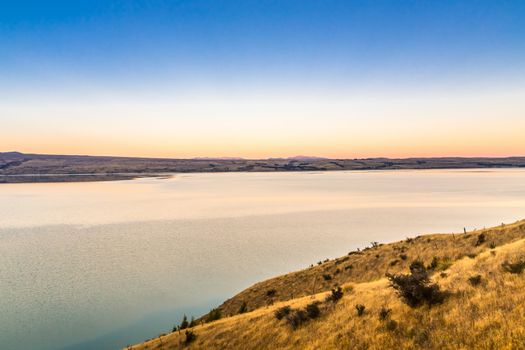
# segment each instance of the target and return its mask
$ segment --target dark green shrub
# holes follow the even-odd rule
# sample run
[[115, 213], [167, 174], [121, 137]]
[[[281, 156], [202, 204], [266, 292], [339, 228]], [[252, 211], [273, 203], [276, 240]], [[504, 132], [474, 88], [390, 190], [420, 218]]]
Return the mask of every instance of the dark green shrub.
[[388, 320], [386, 324], [386, 329], [389, 331], [393, 331], [397, 329], [398, 323], [394, 320]]
[[315, 302], [308, 304], [306, 307], [306, 312], [309, 318], [314, 319], [318, 317], [319, 317], [320, 313], [319, 305], [318, 307], [319, 302]]
[[406, 304], [412, 307], [416, 307], [424, 303], [431, 305], [442, 303], [448, 294], [440, 290], [439, 285], [430, 282], [428, 272], [418, 264], [411, 264], [411, 274], [388, 274], [386, 275], [390, 282], [390, 286], [396, 290], [398, 294]]
[[248, 311], [247, 304], [244, 300], [239, 308], [238, 314], [242, 314]]
[[190, 330], [186, 330], [185, 335], [185, 337], [184, 344], [187, 345], [194, 341], [196, 338], [196, 336], [194, 332]]
[[325, 301], [329, 301], [335, 303], [340, 300], [343, 296], [343, 291], [341, 287], [337, 287], [333, 289], [332, 289], [330, 294], [325, 298]]
[[475, 244], [475, 246], [479, 246], [483, 244], [484, 242], [485, 244], [486, 239], [486, 235], [483, 233], [482, 233], [477, 236], [477, 240]]
[[222, 317], [221, 310], [217, 308], [218, 309], [212, 309], [208, 314], [206, 320], [206, 322], [211, 322], [217, 320], [218, 320]]
[[364, 313], [366, 308], [365, 306], [361, 304], [357, 304], [356, 306], [355, 304], [356, 311], [357, 309], [357, 314], [358, 316], [362, 316]]
[[271, 290], [267, 290], [266, 295], [268, 297], [274, 297], [276, 295], [277, 291], [274, 289], [269, 289]]
[[308, 316], [306, 312], [302, 310], [293, 310], [293, 311], [289, 313], [286, 317], [286, 319], [288, 323], [292, 328], [292, 329], [296, 329], [308, 320]]
[[521, 274], [525, 268], [525, 262], [524, 260], [520, 260], [513, 263], [506, 261], [502, 264], [503, 269], [507, 272], [515, 274]]
[[426, 270], [425, 266], [423, 262], [419, 260], [415, 260], [410, 264], [409, 268], [411, 272], [412, 273], [426, 271]]
[[449, 257], [444, 257], [442, 258], [434, 256], [431, 262], [427, 267], [428, 270], [440, 271], [448, 269], [452, 264], [452, 262]]
[[394, 266], [398, 264], [399, 260], [397, 259], [393, 260], [389, 263], [389, 266], [393, 267]]
[[332, 276], [329, 274], [323, 274], [323, 278], [325, 281], [329, 281], [332, 280]]
[[289, 314], [290, 314], [291, 310], [290, 306], [283, 306], [275, 311], [274, 314], [277, 319], [280, 320]]
[[381, 311], [380, 309], [379, 316], [380, 320], [384, 321], [385, 320], [388, 318], [392, 310], [383, 306], [382, 305]]
[[489, 249], [495, 249], [496, 248], [496, 244], [493, 242], [491, 242], [489, 247], [491, 248]]
[[187, 316], [184, 314], [179, 328], [182, 330], [186, 329], [187, 327], [188, 329], [189, 322], [188, 324]]
[[481, 275], [479, 274], [469, 277], [468, 281], [472, 286], [476, 286], [480, 284], [482, 279]]

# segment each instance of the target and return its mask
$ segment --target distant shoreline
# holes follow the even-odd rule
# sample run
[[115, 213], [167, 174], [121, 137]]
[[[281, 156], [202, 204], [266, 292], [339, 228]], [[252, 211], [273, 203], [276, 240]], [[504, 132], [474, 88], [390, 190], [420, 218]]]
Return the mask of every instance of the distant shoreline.
[[338, 171], [417, 170], [445, 169], [500, 169], [525, 168], [525, 157], [492, 158], [488, 157], [465, 158], [457, 157], [392, 159], [386, 158], [346, 159], [331, 159], [308, 157], [303, 159], [293, 158], [255, 160], [251, 159], [178, 159], [156, 158], [135, 158], [96, 156], [53, 155], [25, 154], [17, 152], [0, 153], [0, 183], [82, 182], [128, 180], [137, 178], [170, 176], [182, 173], [270, 172]]

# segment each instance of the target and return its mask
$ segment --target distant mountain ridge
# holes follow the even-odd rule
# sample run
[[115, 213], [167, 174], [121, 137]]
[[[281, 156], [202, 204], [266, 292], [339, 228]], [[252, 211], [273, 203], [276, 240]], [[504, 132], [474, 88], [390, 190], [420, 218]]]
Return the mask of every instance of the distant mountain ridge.
[[175, 173], [230, 172], [322, 171], [347, 170], [387, 170], [410, 169], [446, 169], [489, 168], [525, 168], [525, 157], [509, 157], [501, 158], [479, 157], [467, 158], [457, 157], [392, 159], [388, 158], [342, 159], [332, 159], [313, 156], [300, 155], [287, 158], [253, 159], [246, 159], [234, 157], [221, 157], [217, 158], [209, 157], [188, 159], [124, 157], [78, 155], [60, 155], [28, 154], [12, 151], [0, 153], [0, 182], [41, 182], [118, 180], [149, 176], [162, 176]]

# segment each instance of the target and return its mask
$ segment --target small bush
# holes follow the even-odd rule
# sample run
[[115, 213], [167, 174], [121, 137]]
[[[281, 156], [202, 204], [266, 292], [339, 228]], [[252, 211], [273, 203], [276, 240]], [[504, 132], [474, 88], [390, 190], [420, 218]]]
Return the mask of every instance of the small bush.
[[323, 278], [325, 281], [329, 281], [332, 280], [332, 276], [329, 274], [323, 274]]
[[364, 313], [366, 308], [365, 305], [360, 304], [356, 304], [358, 305], [355, 305], [356, 311], [357, 309], [357, 314], [358, 316], [362, 316]]
[[389, 266], [393, 267], [394, 266], [398, 264], [399, 260], [397, 259], [393, 260], [389, 263]]
[[266, 295], [268, 297], [274, 297], [276, 295], [277, 291], [274, 289], [269, 289], [271, 290], [267, 290]]
[[383, 306], [380, 311], [379, 314], [379, 316], [380, 320], [384, 321], [385, 320], [389, 317], [392, 310]]
[[386, 274], [391, 286], [396, 290], [398, 294], [406, 304], [412, 307], [416, 307], [424, 303], [431, 305], [437, 304], [443, 302], [447, 295], [446, 293], [440, 290], [439, 285], [430, 282], [429, 275], [425, 268], [415, 262], [411, 264], [411, 274]]
[[188, 327], [189, 328], [195, 327], [197, 324], [197, 322], [196, 322], [194, 317], [192, 315], [191, 320]]
[[489, 246], [491, 250], [492, 249], [495, 249], [496, 248], [496, 244], [493, 242], [491, 242]]
[[242, 314], [248, 311], [247, 304], [245, 301], [243, 301], [239, 309], [238, 313], [241, 314]]
[[386, 324], [386, 329], [389, 331], [393, 331], [397, 329], [398, 323], [394, 320], [388, 320]]
[[186, 330], [185, 334], [185, 338], [184, 342], [186, 346], [187, 345], [194, 341], [196, 338], [196, 336], [194, 332], [190, 330]]
[[308, 304], [306, 307], [306, 312], [308, 317], [312, 319], [319, 317], [320, 313], [319, 305], [318, 307], [319, 302], [315, 302]]
[[283, 306], [275, 311], [274, 314], [277, 319], [280, 320], [289, 314], [290, 314], [291, 310], [290, 306]]
[[308, 316], [306, 312], [302, 310], [294, 310], [286, 316], [286, 321], [287, 319], [288, 323], [292, 328], [292, 329], [296, 329], [308, 320]]
[[486, 239], [486, 235], [483, 233], [482, 233], [478, 235], [477, 240], [475, 244], [475, 246], [479, 246], [485, 243]]
[[406, 254], [400, 254], [399, 257], [402, 258], [400, 259], [404, 261], [408, 259], [406, 258], [408, 258]]
[[340, 300], [343, 296], [343, 291], [341, 287], [337, 287], [337, 288], [332, 289], [330, 294], [325, 298], [325, 301], [330, 301], [334, 303], [335, 303]]
[[481, 275], [479, 274], [469, 277], [468, 281], [472, 286], [476, 286], [480, 284], [482, 279]]
[[502, 264], [503, 269], [507, 272], [515, 274], [521, 274], [525, 268], [525, 262], [524, 260], [520, 260], [513, 263], [506, 261]]
[[353, 265], [351, 264], [348, 265], [344, 267], [346, 268], [343, 269], [348, 270], [349, 270], [353, 269]]
[[415, 260], [410, 264], [409, 268], [411, 272], [412, 273], [426, 271], [426, 270], [425, 266], [423, 262], [419, 260]]
[[372, 248], [376, 248], [379, 247], [379, 242], [373, 241], [375, 242], [371, 242], [371, 246]]
[[452, 265], [452, 261], [447, 257], [442, 257], [442, 258], [434, 256], [431, 262], [427, 267], [427, 269], [437, 271], [442, 271], [447, 269]]
[[187, 327], [188, 329], [189, 324], [187, 318], [187, 317], [184, 313], [183, 318], [179, 327], [182, 330], [186, 329]]
[[217, 320], [218, 320], [222, 317], [221, 310], [219, 309], [212, 309], [208, 314], [206, 320], [206, 322], [211, 322]]

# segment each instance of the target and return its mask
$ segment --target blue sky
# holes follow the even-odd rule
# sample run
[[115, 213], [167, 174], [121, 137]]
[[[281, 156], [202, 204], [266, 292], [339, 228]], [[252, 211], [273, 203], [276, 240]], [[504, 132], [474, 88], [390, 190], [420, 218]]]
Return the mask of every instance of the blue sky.
[[[461, 104], [472, 108], [463, 121], [473, 121], [473, 96], [496, 97], [491, 108], [514, 105], [514, 111], [508, 115], [479, 115], [484, 121], [496, 117], [510, 128], [524, 111], [518, 99], [525, 81], [525, 1], [242, 1], [0, 1], [0, 99], [5, 131], [14, 136], [0, 144], [0, 148], [60, 153], [137, 153], [167, 156], [215, 155], [213, 150], [240, 151], [230, 155], [274, 156], [278, 145], [291, 152], [311, 152], [329, 155], [358, 155], [378, 155], [362, 144], [342, 143], [333, 152], [322, 142], [332, 136], [327, 128], [319, 139], [319, 152], [307, 142], [322, 121], [344, 127], [366, 124], [367, 112], [376, 108], [378, 101], [411, 98], [419, 107], [410, 107], [409, 113], [374, 112], [372, 120], [408, 126], [415, 121], [426, 122], [416, 132], [424, 132], [441, 119], [450, 119], [450, 129], [462, 114], [432, 115], [437, 103], [464, 96]], [[270, 130], [280, 127], [283, 120], [288, 133], [294, 133], [294, 125], [305, 125], [304, 130], [297, 130], [297, 147], [291, 148], [280, 139], [261, 138], [258, 144], [244, 147], [243, 138], [228, 146], [220, 138], [210, 145], [209, 153], [195, 145], [200, 142], [197, 126], [188, 122], [192, 112], [204, 130], [229, 132], [238, 125], [237, 134], [256, 133], [250, 127], [251, 121]], [[185, 130], [186, 141], [179, 144], [158, 143], [154, 146], [146, 141], [134, 150], [116, 146], [141, 136], [139, 130], [150, 121], [162, 129]], [[71, 147], [68, 137], [52, 145], [51, 138], [57, 131], [53, 124], [61, 125], [59, 136], [76, 135], [85, 143], [95, 137], [107, 148]], [[143, 111], [122, 129], [122, 124], [130, 113], [121, 106], [139, 104]], [[327, 105], [327, 113], [309, 114], [298, 106], [313, 101], [320, 112]], [[22, 142], [20, 137], [33, 126], [41, 126], [32, 142]], [[345, 101], [369, 101], [370, 105], [346, 105], [330, 114], [330, 108]], [[104, 121], [108, 129], [106, 134], [83, 126]], [[455, 151], [436, 144], [426, 153], [436, 155]], [[120, 126], [122, 139], [112, 144], [108, 138]], [[204, 104], [218, 107], [196, 113], [195, 108]], [[143, 140], [153, 140], [157, 131], [152, 129]], [[247, 107], [237, 108], [237, 102], [250, 101]], [[268, 115], [258, 112], [259, 106], [266, 106]], [[173, 104], [193, 105], [184, 109], [177, 109]], [[410, 154], [410, 147], [404, 144], [402, 154]], [[97, 110], [96, 120], [85, 110]], [[520, 151], [514, 146], [503, 153]], [[195, 133], [193, 141], [186, 136]]]

